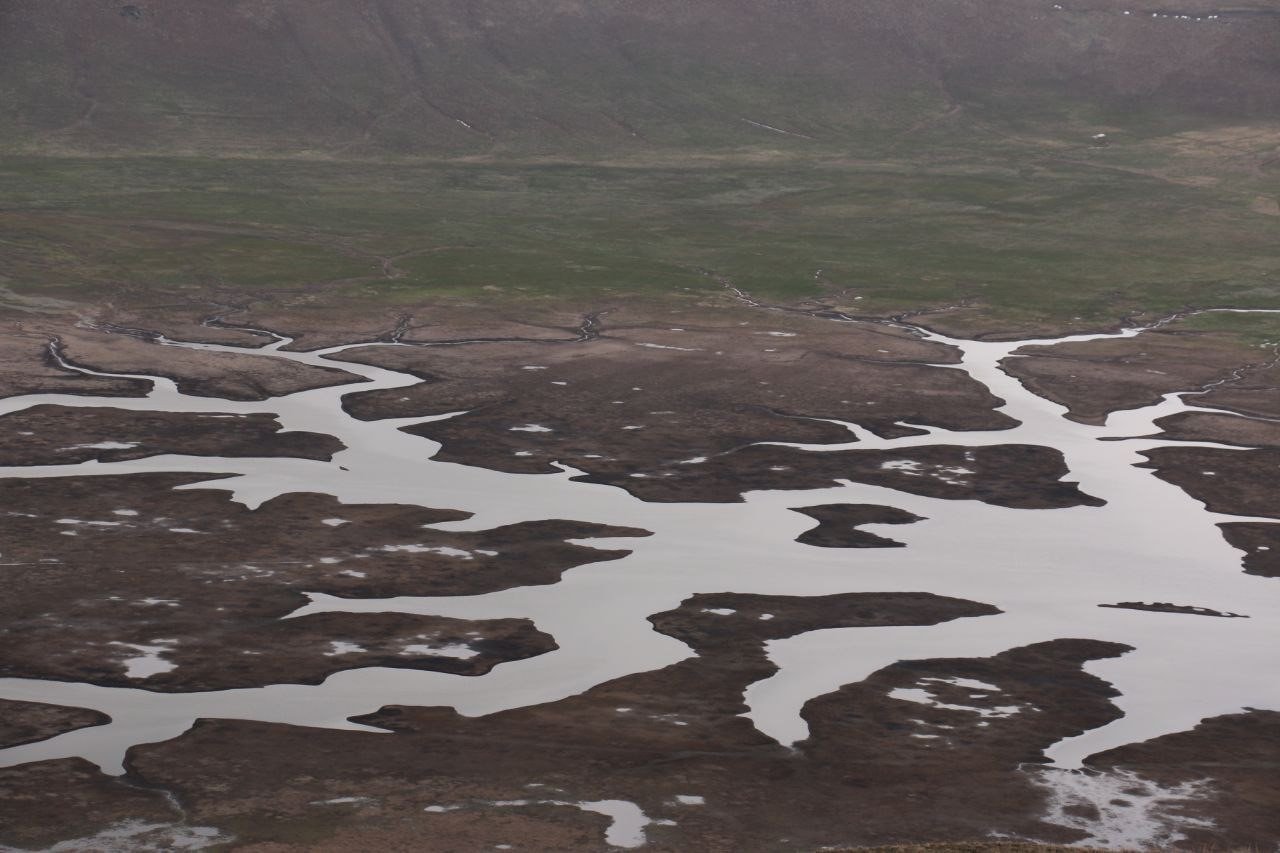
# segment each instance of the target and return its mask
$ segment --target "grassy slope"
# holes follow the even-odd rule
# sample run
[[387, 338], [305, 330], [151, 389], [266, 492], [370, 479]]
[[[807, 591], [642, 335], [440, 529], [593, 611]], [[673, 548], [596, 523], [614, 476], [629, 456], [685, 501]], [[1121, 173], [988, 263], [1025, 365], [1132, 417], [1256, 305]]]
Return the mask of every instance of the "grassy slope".
[[[1280, 19], [1244, 16], [1213, 26], [1124, 18], [1120, 0], [1056, 12], [1037, 0], [863, 0], [649, 2], [332, 0], [141, 4], [142, 18], [124, 16], [113, 2], [11, 0], [0, 7], [0, 161], [0, 287], [76, 300], [295, 299], [374, 310], [437, 300], [597, 303], [625, 295], [710, 294], [724, 278], [765, 298], [791, 301], [822, 296], [869, 314], [969, 303], [978, 327], [1097, 325], [1136, 311], [1162, 312], [1190, 305], [1273, 305], [1280, 301], [1280, 218], [1269, 214], [1280, 194], [1280, 87], [1267, 51]], [[792, 137], [748, 124], [748, 117], [804, 134]], [[1091, 148], [1090, 135], [1106, 131], [1114, 144]]]
[[[994, 149], [919, 144], [874, 160], [789, 155], [618, 163], [353, 163], [151, 158], [0, 160], [2, 283], [20, 292], [96, 301], [124, 291], [241, 296], [303, 289], [371, 307], [450, 298], [597, 302], [618, 295], [660, 296], [714, 291], [724, 278], [761, 297], [791, 301], [826, 295], [863, 313], [888, 313], [967, 301], [993, 325], [1105, 323], [1132, 312], [1163, 312], [1191, 305], [1268, 306], [1280, 300], [1280, 220], [1252, 206], [1263, 189], [1280, 195], [1276, 181], [1223, 167], [1212, 148], [1173, 157], [1168, 139], [1122, 142], [1108, 149], [1004, 142]], [[1138, 174], [1143, 161], [1160, 165], [1152, 174]], [[1189, 180], [1182, 172], [1211, 171]]]

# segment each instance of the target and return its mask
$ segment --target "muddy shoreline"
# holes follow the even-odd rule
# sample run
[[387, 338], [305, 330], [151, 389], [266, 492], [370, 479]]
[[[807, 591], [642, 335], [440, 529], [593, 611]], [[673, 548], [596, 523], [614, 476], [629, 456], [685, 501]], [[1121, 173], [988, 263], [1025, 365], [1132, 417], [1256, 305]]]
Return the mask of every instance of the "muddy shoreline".
[[[1128, 660], [1135, 646], [1061, 633], [985, 656], [913, 657], [809, 699], [801, 710], [809, 735], [790, 749], [763, 735], [748, 718], [744, 690], [779, 673], [774, 644], [821, 632], [876, 632], [1003, 619], [1010, 614], [990, 602], [912, 590], [905, 576], [896, 590], [799, 595], [701, 590], [648, 613], [650, 632], [686, 650], [674, 663], [589, 684], [561, 698], [476, 716], [425, 703], [393, 704], [354, 719], [385, 734], [202, 717], [185, 734], [129, 750], [122, 780], [73, 757], [0, 769], [0, 842], [30, 846], [91, 837], [126, 819], [155, 821], [157, 833], [227, 839], [246, 849], [342, 849], [375, 841], [392, 846], [429, 836], [448, 849], [517, 843], [535, 849], [595, 848], [615, 829], [611, 818], [573, 804], [621, 800], [642, 812], [647, 850], [742, 849], [743, 839], [766, 839], [768, 850], [977, 837], [993, 831], [1057, 842], [1098, 840], [1085, 808], [1067, 803], [1045, 756], [1052, 744], [1121, 720], [1122, 687], [1096, 675], [1102, 662]], [[573, 652], [578, 639], [522, 614], [524, 597], [579, 584], [634, 584], [632, 549], [657, 548], [670, 530], [570, 519], [493, 524], [446, 500], [427, 505], [360, 502], [293, 490], [246, 505], [228, 500], [243, 472], [146, 473], [128, 468], [173, 452], [204, 460], [259, 459], [303, 465], [268, 470], [344, 476], [349, 445], [321, 432], [286, 431], [264, 411], [213, 421], [200, 414], [40, 406], [0, 417], [12, 440], [6, 466], [68, 465], [56, 478], [0, 480], [8, 515], [0, 574], [10, 589], [0, 674], [175, 695], [285, 684], [314, 685], [358, 669], [419, 671], [477, 683]], [[334, 388], [341, 407], [363, 421], [468, 413], [405, 429], [441, 444], [433, 459], [492, 474], [547, 474], [568, 489], [598, 487], [600, 510], [635, 498], [657, 520], [725, 505], [755, 513], [756, 494], [796, 492], [782, 539], [820, 561], [847, 558], [845, 589], [870, 583], [876, 559], [922, 547], [935, 516], [969, 505], [1022, 512], [1104, 512], [1110, 504], [1072, 476], [1079, 461], [1053, 447], [996, 438], [1017, 426], [1000, 397], [959, 369], [952, 349], [889, 327], [745, 309], [728, 321], [621, 322], [609, 316], [576, 326], [459, 328], [455, 343], [407, 320], [372, 338], [429, 345], [354, 349], [341, 358], [412, 374], [425, 382], [364, 391], [354, 372], [291, 362], [258, 374], [271, 353], [201, 353], [81, 330], [67, 349], [77, 364], [170, 376], [185, 393], [249, 402]], [[1262, 806], [1269, 784], [1243, 751], [1215, 764], [1175, 758], [1233, 734], [1269, 749], [1273, 726], [1249, 715], [1208, 719], [1197, 729], [1102, 754], [1108, 779], [1139, 771], [1179, 811], [1229, 822], [1229, 830], [1189, 829], [1191, 842], [1257, 843], [1271, 826]], [[1158, 422], [1160, 446], [1143, 452], [1159, 477], [1222, 514], [1269, 516], [1274, 427], [1215, 413], [1183, 412]], [[1013, 358], [1043, 391], [1058, 364], [1094, 364], [1095, 398], [1071, 405], [1082, 421], [1204, 379], [1194, 371], [1124, 387], [1104, 377], [1155, 362], [1125, 361], [1137, 338], [1111, 342], [1103, 361], [1075, 352]], [[106, 723], [95, 709], [3, 701], [13, 722], [4, 747]], [[1253, 624], [1198, 600], [1167, 600], [1152, 594], [1092, 601], [1117, 617]], [[1237, 520], [1221, 527], [1253, 575], [1273, 575], [1279, 525]], [[699, 568], [658, 550], [647, 571], [674, 575]], [[90, 460], [124, 466], [109, 475], [70, 476], [73, 466]], [[211, 343], [268, 342], [229, 327], [208, 335]], [[508, 613], [479, 616], [481, 598], [503, 592]], [[918, 511], [835, 494], [896, 495]], [[332, 341], [323, 331], [286, 344], [291, 351]], [[455, 600], [438, 614], [402, 602]], [[778, 584], [804, 562], [777, 561]], [[1177, 789], [1213, 777], [1180, 805]], [[1223, 806], [1226, 791], [1248, 792], [1243, 802]], [[867, 431], [862, 449], [843, 421]], [[1183, 357], [1161, 341], [1159, 359]], [[900, 437], [918, 445], [877, 448]], [[617, 640], [638, 637], [619, 622]]]

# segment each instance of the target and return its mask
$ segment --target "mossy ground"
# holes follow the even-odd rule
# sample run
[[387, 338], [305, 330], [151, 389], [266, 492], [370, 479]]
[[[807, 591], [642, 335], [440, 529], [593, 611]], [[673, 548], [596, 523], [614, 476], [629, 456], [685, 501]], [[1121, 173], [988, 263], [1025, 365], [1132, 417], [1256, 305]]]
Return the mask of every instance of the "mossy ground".
[[[1257, 197], [1280, 195], [1280, 179], [1220, 154], [1222, 145], [1265, 148], [1277, 140], [1270, 130], [1130, 136], [1102, 149], [1071, 140], [1079, 131], [1061, 128], [1047, 138], [987, 140], [972, 134], [942, 134], [875, 146], [874, 157], [855, 159], [832, 149], [806, 155], [765, 150], [596, 162], [401, 161], [397, 162], [179, 158], [0, 158], [1, 284], [17, 292], [93, 302], [121, 297], [228, 294], [257, 299], [303, 289], [315, 305], [397, 306], [437, 301], [592, 303], [619, 297], [699, 297], [721, 289], [725, 280], [765, 299], [794, 302], [823, 296], [862, 314], [886, 314], [966, 303], [985, 327], [1111, 325], [1126, 316], [1208, 306], [1273, 307], [1280, 303], [1280, 220], [1257, 207]], [[1201, 323], [1236, 323], [1223, 314]]]

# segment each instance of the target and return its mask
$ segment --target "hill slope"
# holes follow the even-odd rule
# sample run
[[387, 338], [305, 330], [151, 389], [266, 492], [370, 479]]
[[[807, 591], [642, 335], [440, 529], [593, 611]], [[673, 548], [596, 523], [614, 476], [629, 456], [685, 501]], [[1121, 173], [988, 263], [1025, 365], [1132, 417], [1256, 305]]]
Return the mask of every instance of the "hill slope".
[[1, 0], [0, 5], [0, 88], [7, 108], [0, 120], [0, 146], [9, 151], [319, 154], [340, 156], [574, 153], [645, 149], [876, 144], [907, 130], [954, 115], [1014, 127], [1138, 112], [1144, 122], [1244, 121], [1280, 114], [1280, 9], [1256, 3], [1223, 11], [1199, 0], [1168, 10], [1130, 7], [1129, 0], [1054, 3], [1037, 0], [291, 0], [136, 0]]

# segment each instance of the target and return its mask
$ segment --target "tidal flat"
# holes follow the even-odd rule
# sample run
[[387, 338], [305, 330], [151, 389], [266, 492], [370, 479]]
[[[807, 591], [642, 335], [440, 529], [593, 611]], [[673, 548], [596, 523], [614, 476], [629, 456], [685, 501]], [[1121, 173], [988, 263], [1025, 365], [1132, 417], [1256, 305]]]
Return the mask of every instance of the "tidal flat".
[[[90, 384], [71, 393], [19, 394], [0, 401], [0, 427], [43, 438], [0, 470], [8, 509], [2, 568], [10, 590], [0, 693], [17, 727], [0, 752], [6, 801], [38, 815], [81, 804], [79, 822], [5, 819], [5, 844], [106, 843], [107, 836], [199, 845], [274, 843], [337, 849], [372, 832], [394, 844], [428, 833], [448, 845], [520, 844], [690, 849], [750, 835], [777, 849], [895, 841], [894, 822], [910, 816], [916, 838], [1008, 837], [1118, 847], [1267, 838], [1274, 780], [1231, 751], [1271, 744], [1280, 698], [1270, 681], [1280, 603], [1255, 563], [1280, 520], [1248, 487], [1251, 455], [1270, 452], [1260, 416], [1213, 400], [1268, 367], [1268, 355], [1124, 408], [1100, 392], [1103, 415], [1082, 419], [1021, 381], [1022, 366], [1126, 342], [1156, 345], [1200, 314], [1068, 337], [981, 341], [945, 334], [916, 319], [874, 320], [818, 308], [795, 314], [737, 291], [715, 311], [596, 317], [580, 335], [487, 334], [441, 344], [397, 327], [378, 340], [306, 349], [293, 336], [219, 318], [193, 343], [165, 331], [85, 322], [49, 344], [49, 364]], [[253, 375], [312, 379], [273, 393]], [[239, 384], [200, 384], [223, 359]], [[1235, 475], [1215, 481], [1203, 454], [1211, 454]]]

